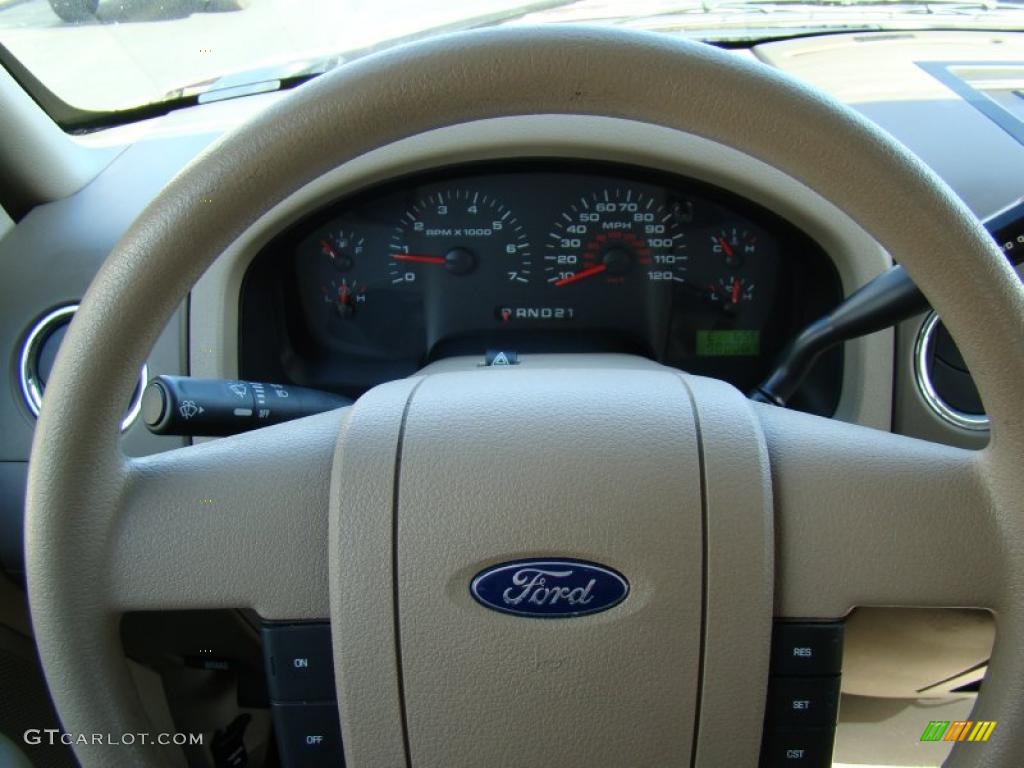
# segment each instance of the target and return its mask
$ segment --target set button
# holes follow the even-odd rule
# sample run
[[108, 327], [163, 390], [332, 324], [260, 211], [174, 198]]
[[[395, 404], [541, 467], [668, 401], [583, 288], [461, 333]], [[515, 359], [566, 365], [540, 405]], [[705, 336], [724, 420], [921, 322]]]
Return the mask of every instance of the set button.
[[767, 704], [770, 721], [773, 726], [782, 728], [812, 726], [833, 726], [837, 712], [840, 683], [840, 677], [817, 678], [775, 677], [770, 680]]
[[825, 768], [831, 764], [835, 728], [839, 704], [842, 655], [842, 624], [833, 622], [798, 622], [776, 621], [773, 627], [770, 670], [761, 761], [762, 768], [790, 767], [797, 768]]

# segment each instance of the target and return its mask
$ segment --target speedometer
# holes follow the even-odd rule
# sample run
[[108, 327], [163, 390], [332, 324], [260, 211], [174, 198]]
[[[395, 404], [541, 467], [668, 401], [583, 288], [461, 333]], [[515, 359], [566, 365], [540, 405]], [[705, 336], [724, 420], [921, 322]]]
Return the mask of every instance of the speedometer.
[[490, 195], [468, 189], [450, 188], [428, 194], [415, 202], [403, 214], [392, 235], [389, 268], [391, 282], [396, 285], [418, 282], [422, 277], [440, 272], [458, 276], [474, 273], [482, 260], [501, 263], [507, 280], [519, 283], [528, 283], [532, 270], [530, 245], [523, 227], [508, 208]]
[[556, 287], [565, 287], [585, 280], [610, 285], [622, 284], [628, 279], [684, 282], [688, 258], [681, 223], [685, 216], [679, 205], [668, 207], [647, 193], [627, 188], [611, 188], [584, 196], [562, 213], [548, 234], [543, 260], [546, 282]]

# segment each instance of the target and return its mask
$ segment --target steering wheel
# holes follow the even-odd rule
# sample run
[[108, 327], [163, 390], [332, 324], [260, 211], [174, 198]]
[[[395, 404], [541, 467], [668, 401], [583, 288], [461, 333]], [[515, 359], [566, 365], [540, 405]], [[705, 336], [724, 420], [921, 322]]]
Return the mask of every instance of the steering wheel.
[[[1024, 495], [1022, 410], [1024, 291], [979, 223], [943, 182], [899, 144], [849, 109], [773, 70], [706, 46], [655, 35], [608, 29], [553, 27], [465, 33], [401, 47], [354, 62], [297, 89], [201, 154], [153, 200], [111, 253], [84, 298], [55, 363], [36, 433], [29, 474], [26, 537], [30, 606], [46, 677], [64, 727], [73, 734], [151, 732], [121, 650], [117, 623], [125, 611], [249, 607], [268, 619], [330, 618], [342, 729], [349, 768], [412, 765], [756, 765], [762, 731], [772, 616], [837, 618], [856, 605], [978, 606], [995, 612], [998, 640], [972, 718], [1000, 724], [987, 744], [957, 744], [949, 766], [1017, 766], [1024, 751]], [[530, 114], [598, 115], [639, 121], [705, 137], [772, 164], [843, 209], [905, 265], [960, 344], [991, 418], [990, 446], [974, 453], [749, 402], [733, 387], [637, 360], [636, 364], [490, 369], [422, 375], [376, 387], [348, 409], [144, 458], [128, 459], [119, 449], [119, 421], [141, 364], [177, 306], [213, 260], [265, 211], [331, 169], [404, 137], [477, 119]], [[468, 581], [486, 565], [527, 556], [577, 557], [609, 565], [631, 582], [630, 596], [611, 611], [570, 620], [537, 621], [488, 611], [471, 599]], [[74, 748], [84, 766], [153, 766], [180, 763], [178, 748], [138, 743], [126, 747], [91, 742]]]

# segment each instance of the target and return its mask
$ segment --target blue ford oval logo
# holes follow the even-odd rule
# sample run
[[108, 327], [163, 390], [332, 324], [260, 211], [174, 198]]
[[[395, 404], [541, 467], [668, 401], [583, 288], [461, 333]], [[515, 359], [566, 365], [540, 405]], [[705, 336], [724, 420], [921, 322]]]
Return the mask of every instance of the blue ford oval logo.
[[562, 618], [583, 616], [607, 610], [625, 599], [629, 591], [629, 584], [623, 576], [610, 568], [586, 561], [567, 559], [529, 559], [498, 564], [483, 570], [474, 577], [470, 585], [471, 595], [485, 607], [504, 613], [535, 618]]

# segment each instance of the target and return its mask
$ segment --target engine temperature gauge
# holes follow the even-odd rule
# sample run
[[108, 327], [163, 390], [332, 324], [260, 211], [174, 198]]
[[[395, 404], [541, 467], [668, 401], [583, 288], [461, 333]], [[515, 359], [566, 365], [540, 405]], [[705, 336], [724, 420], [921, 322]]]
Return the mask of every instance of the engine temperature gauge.
[[719, 257], [724, 257], [725, 264], [730, 267], [740, 267], [757, 252], [757, 235], [740, 226], [729, 226], [714, 232], [711, 236], [711, 245], [712, 253]]

